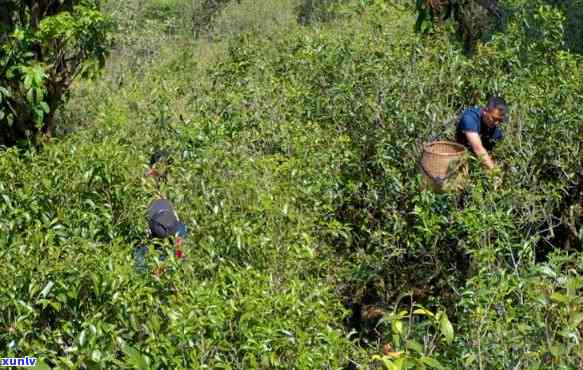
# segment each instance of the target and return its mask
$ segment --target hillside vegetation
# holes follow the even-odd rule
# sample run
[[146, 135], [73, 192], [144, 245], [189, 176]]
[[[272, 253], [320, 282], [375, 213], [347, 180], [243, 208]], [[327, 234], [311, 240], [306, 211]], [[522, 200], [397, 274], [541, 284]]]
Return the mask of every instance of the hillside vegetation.
[[[583, 367], [583, 67], [566, 5], [540, 0], [500, 0], [508, 17], [506, 26], [468, 55], [459, 40], [442, 31], [426, 36], [414, 34], [415, 8], [405, 1], [283, 1], [276, 7], [268, 0], [223, 2], [201, 21], [199, 2], [176, 0], [109, 2], [104, 10], [117, 24], [114, 48], [101, 77], [74, 84], [70, 102], [56, 115], [58, 136], [42, 147], [4, 147], [0, 153], [0, 348], [5, 357], [38, 356], [44, 368], [77, 369], [143, 368], [162, 369], [578, 369]], [[452, 139], [457, 117], [464, 107], [483, 104], [491, 93], [506, 97], [511, 110], [504, 137], [494, 154], [504, 173], [499, 187], [475, 158], [470, 160], [471, 181], [460, 193], [421, 192], [418, 161], [422, 143], [437, 138]], [[153, 184], [143, 176], [150, 154], [157, 148], [170, 148], [174, 161], [168, 181], [160, 190], [175, 204], [190, 233], [184, 245], [185, 259], [159, 261], [155, 253], [148, 255], [148, 273], [134, 270], [133, 249], [145, 239], [147, 204], [156, 197]]]

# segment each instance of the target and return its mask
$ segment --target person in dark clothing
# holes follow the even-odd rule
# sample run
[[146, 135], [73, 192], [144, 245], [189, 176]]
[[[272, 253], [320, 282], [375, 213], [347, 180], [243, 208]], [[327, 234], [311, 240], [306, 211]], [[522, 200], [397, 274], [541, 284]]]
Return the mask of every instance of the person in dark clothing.
[[[149, 240], [156, 239], [161, 240], [174, 237], [174, 243], [176, 247], [175, 254], [176, 258], [183, 258], [184, 254], [179, 247], [187, 235], [186, 225], [180, 221], [171, 202], [166, 199], [159, 199], [154, 201], [149, 205], [148, 210]], [[148, 252], [149, 247], [145, 244], [140, 244], [134, 252], [134, 260], [137, 271], [146, 271], [146, 265], [145, 256]], [[163, 253], [159, 259], [165, 260]], [[155, 248], [160, 251], [159, 247]]]
[[165, 183], [167, 180], [173, 160], [170, 151], [166, 150], [156, 150], [150, 157], [149, 165], [148, 169], [144, 175], [147, 177], [153, 177], [155, 181], [158, 188], [160, 187], [160, 183]]
[[465, 146], [481, 159], [484, 165], [490, 170], [495, 169], [495, 163], [488, 152], [493, 150], [497, 142], [503, 138], [503, 134], [500, 126], [506, 118], [508, 108], [506, 103], [501, 97], [491, 97], [486, 106], [482, 108], [476, 107], [469, 108], [463, 112], [457, 126], [456, 133], [456, 141]]
[[166, 199], [158, 199], [151, 203], [148, 209], [148, 216], [150, 235], [151, 237], [156, 238], [163, 239], [173, 235], [176, 235], [183, 225], [178, 218], [178, 217], [171, 202]]

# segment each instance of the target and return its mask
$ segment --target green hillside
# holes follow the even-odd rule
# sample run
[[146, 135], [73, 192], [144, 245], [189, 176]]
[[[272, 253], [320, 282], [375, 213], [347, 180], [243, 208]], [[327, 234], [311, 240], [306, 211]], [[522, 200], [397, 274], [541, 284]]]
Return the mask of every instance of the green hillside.
[[[414, 3], [386, 1], [219, 1], [211, 9], [187, 0], [109, 1], [103, 11], [116, 22], [114, 45], [101, 76], [74, 83], [69, 102], [58, 112], [56, 136], [43, 146], [5, 146], [0, 151], [0, 353], [5, 357], [36, 356], [47, 368], [74, 369], [579, 369], [583, 366], [583, 68], [575, 9], [583, 4], [537, 0], [500, 0], [507, 13], [506, 26], [469, 54], [459, 40], [444, 31], [422, 36], [414, 32], [416, 17]], [[466, 106], [483, 105], [491, 94], [503, 95], [511, 107], [504, 138], [493, 154], [503, 170], [498, 181], [470, 157], [470, 181], [461, 192], [434, 193], [420, 190], [421, 175], [417, 165], [424, 141], [453, 138], [457, 117]], [[146, 239], [146, 207], [156, 196], [153, 180], [144, 177], [150, 155], [157, 149], [170, 149], [174, 160], [168, 180], [161, 188], [189, 229], [182, 260], [175, 258], [170, 241], [163, 246], [171, 257], [161, 262], [155, 253], [148, 254], [146, 273], [134, 269], [134, 248]]]

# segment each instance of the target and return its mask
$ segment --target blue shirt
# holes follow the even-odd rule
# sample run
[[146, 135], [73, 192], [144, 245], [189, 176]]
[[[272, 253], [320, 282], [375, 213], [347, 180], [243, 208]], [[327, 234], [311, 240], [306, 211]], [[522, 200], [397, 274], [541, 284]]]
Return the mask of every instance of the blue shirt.
[[471, 147], [464, 132], [472, 132], [479, 133], [483, 145], [486, 150], [491, 151], [499, 140], [501, 140], [503, 136], [502, 130], [498, 127], [490, 128], [482, 121], [481, 110], [479, 107], [472, 107], [463, 112], [457, 126], [456, 133], [456, 141], [465, 146], [471, 150]]

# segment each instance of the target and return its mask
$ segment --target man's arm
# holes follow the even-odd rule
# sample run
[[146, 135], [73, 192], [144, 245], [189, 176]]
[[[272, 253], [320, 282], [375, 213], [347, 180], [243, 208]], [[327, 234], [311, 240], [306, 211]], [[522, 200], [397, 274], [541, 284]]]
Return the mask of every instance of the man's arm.
[[472, 132], [464, 131], [464, 133], [475, 154], [480, 158], [485, 166], [490, 170], [494, 168], [495, 164], [494, 162], [483, 145], [480, 137], [477, 132]]

